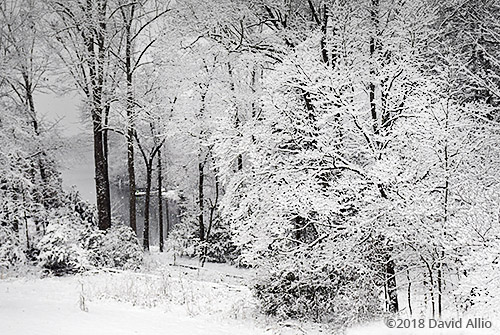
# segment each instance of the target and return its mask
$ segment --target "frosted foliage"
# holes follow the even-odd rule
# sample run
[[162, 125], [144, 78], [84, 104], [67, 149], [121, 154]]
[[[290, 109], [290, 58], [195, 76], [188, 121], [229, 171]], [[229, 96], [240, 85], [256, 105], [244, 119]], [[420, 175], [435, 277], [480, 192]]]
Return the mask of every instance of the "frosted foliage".
[[11, 230], [6, 227], [0, 226], [0, 268], [8, 268], [12, 266], [25, 261], [26, 257], [17, 237]]
[[135, 234], [130, 227], [119, 225], [115, 225], [104, 233], [99, 231], [91, 230], [87, 231], [84, 237], [84, 245], [88, 251], [88, 258], [92, 265], [98, 268], [106, 267], [123, 269], [130, 269], [135, 270], [142, 264], [143, 253], [142, 249]]
[[80, 243], [79, 238], [80, 232], [78, 228], [64, 222], [58, 220], [50, 222], [47, 228], [46, 233], [39, 243], [37, 248], [41, 251], [38, 257], [39, 264], [43, 267], [57, 274], [69, 272], [77, 272], [82, 270], [90, 265], [86, 257], [85, 252]]
[[61, 274], [79, 272], [93, 268], [112, 267], [126, 269], [137, 269], [142, 261], [142, 251], [135, 235], [129, 227], [119, 226], [114, 226], [105, 233], [92, 226], [87, 225], [80, 221], [79, 217], [69, 214], [63, 215], [59, 212], [60, 218], [52, 219], [47, 227], [46, 233], [37, 246], [40, 252], [37, 258], [39, 265], [56, 274]]

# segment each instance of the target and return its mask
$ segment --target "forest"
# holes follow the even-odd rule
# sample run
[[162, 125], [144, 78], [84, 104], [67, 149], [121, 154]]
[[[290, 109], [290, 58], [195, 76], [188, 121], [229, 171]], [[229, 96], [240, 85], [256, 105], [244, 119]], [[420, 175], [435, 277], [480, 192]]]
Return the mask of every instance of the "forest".
[[[247, 334], [284, 334], [287, 327], [299, 334], [315, 334], [316, 326], [339, 332], [389, 317], [444, 319], [478, 315], [500, 327], [500, 227], [500, 1], [489, 0], [0, 0], [0, 288], [18, 283], [19, 278], [36, 277], [41, 286], [59, 280], [81, 283], [79, 308], [83, 311], [103, 297], [149, 307], [168, 301], [186, 307], [190, 315], [203, 298], [187, 300], [186, 296], [228, 280], [249, 294], [238, 300], [238, 318], [272, 325], [273, 332], [251, 331]], [[63, 184], [61, 159], [71, 153], [77, 141], [91, 149], [95, 200], [89, 202]], [[63, 129], [40, 112], [38, 96], [75, 96], [86, 135], [77, 139], [63, 134]], [[129, 289], [115, 292], [97, 279], [120, 282]], [[225, 269], [218, 280], [198, 277], [215, 269]], [[182, 285], [183, 299], [171, 292]], [[180, 281], [165, 282], [177, 276]]]

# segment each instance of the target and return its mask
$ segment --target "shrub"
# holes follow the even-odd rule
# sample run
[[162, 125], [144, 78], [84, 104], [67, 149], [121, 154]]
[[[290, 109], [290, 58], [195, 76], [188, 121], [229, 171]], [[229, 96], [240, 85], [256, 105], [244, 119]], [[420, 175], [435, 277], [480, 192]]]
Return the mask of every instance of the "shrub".
[[8, 268], [16, 265], [25, 261], [26, 257], [21, 247], [18, 239], [15, 233], [10, 229], [4, 226], [0, 226], [0, 267]]
[[38, 244], [39, 254], [37, 258], [39, 265], [57, 275], [79, 272], [92, 268], [109, 267], [123, 269], [137, 269], [142, 262], [142, 251], [134, 232], [128, 227], [121, 225], [115, 225], [105, 232], [99, 230], [94, 226], [83, 222], [80, 216], [74, 213], [63, 213], [59, 211], [50, 221], [45, 234]]
[[143, 259], [143, 252], [136, 235], [130, 227], [122, 225], [112, 226], [106, 233], [100, 233], [101, 240], [99, 244], [97, 238], [92, 244], [93, 263], [97, 267], [110, 267], [122, 269], [130, 269], [134, 270], [140, 267]]
[[238, 257], [238, 250], [232, 241], [231, 234], [228, 227], [216, 222], [210, 231], [208, 238], [202, 241], [199, 239], [199, 226], [193, 221], [189, 221], [185, 219], [175, 226], [169, 237], [167, 247], [175, 253], [181, 255], [186, 255], [190, 257], [196, 257], [205, 258], [205, 261], [219, 263], [232, 262]]
[[81, 271], [90, 266], [85, 252], [80, 243], [80, 227], [73, 225], [67, 221], [68, 217], [51, 221], [47, 227], [46, 233], [36, 246], [39, 250], [38, 261], [39, 265], [57, 275], [61, 275], [67, 273], [73, 273]]
[[315, 259], [301, 255], [290, 255], [286, 258], [282, 257], [266, 264], [263, 268], [254, 286], [256, 297], [260, 300], [263, 311], [268, 314], [283, 318], [305, 319], [317, 322], [326, 322], [344, 326], [353, 324], [372, 319], [381, 314], [381, 304], [379, 290], [364, 269], [355, 263], [339, 261], [333, 259], [327, 260]]
[[198, 240], [198, 244], [196, 248], [197, 254], [201, 257], [205, 257], [206, 261], [219, 263], [232, 262], [237, 256], [237, 250], [233, 243], [232, 244], [231, 235], [228, 229], [224, 227], [217, 225], [212, 231], [208, 239], [202, 242]]

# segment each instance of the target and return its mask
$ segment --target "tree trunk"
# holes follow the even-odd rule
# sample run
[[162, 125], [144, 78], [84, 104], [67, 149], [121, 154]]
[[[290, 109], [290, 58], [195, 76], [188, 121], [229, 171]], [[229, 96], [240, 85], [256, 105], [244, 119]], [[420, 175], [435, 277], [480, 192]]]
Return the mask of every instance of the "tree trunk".
[[[219, 180], [218, 175], [216, 170], [215, 172], [215, 195], [214, 202], [210, 201], [210, 205], [209, 212], [210, 210], [208, 226], [206, 234], [207, 243], [210, 237], [211, 231], [213, 227], [215, 219], [215, 213], [217, 209], [219, 196]], [[201, 259], [201, 266], [203, 267], [205, 263], [208, 250], [208, 243], [205, 245]]]
[[406, 273], [408, 282], [407, 287], [407, 300], [410, 316], [414, 315], [413, 314], [411, 300], [411, 280], [409, 271], [408, 268]]
[[28, 225], [28, 221], [26, 205], [27, 205], [26, 202], [25, 191], [23, 187], [22, 191], [23, 195], [23, 208], [25, 229], [26, 245], [26, 250], [29, 250], [30, 248]]
[[337, 52], [334, 44], [333, 43], [333, 38], [335, 34], [335, 30], [333, 24], [331, 14], [327, 5], [325, 3], [324, 10], [322, 28], [323, 35], [321, 39], [321, 45], [322, 59], [324, 63], [328, 65], [332, 69], [334, 69], [337, 56]]
[[169, 209], [169, 201], [168, 197], [165, 201], [166, 206], [165, 207], [165, 211], [166, 211], [165, 215], [166, 221], [166, 236], [164, 237], [168, 238], [170, 230], [171, 230], [170, 224]]
[[150, 224], [149, 220], [150, 212], [151, 185], [152, 181], [152, 158], [148, 163], [146, 167], [146, 188], [145, 203], [144, 218], [143, 241], [143, 246], [144, 250], [149, 251], [149, 228]]
[[134, 128], [129, 125], [128, 130], [127, 139], [127, 165], [128, 171], [129, 193], [129, 220], [130, 226], [137, 235], [136, 210], [136, 199], [135, 194], [136, 190], [135, 173], [134, 153], [133, 136]]
[[133, 3], [130, 7], [130, 17], [127, 18], [123, 8], [122, 12], [123, 17], [126, 22], [125, 70], [126, 74], [127, 90], [127, 95], [126, 112], [128, 121], [126, 138], [127, 140], [127, 163], [129, 187], [129, 223], [131, 228], [137, 233], [136, 212], [136, 202], [135, 193], [136, 189], [135, 176], [134, 151], [134, 146], [133, 142], [134, 134], [133, 95], [133, 80], [132, 57], [132, 21], [134, 17], [135, 7]]
[[441, 319], [442, 313], [442, 261], [440, 260], [438, 264], [437, 275], [437, 279], [438, 299], [437, 303], [438, 313], [438, 318]]
[[87, 61], [89, 69], [89, 77], [91, 84], [91, 91], [88, 92], [90, 100], [93, 125], [94, 153], [95, 176], [98, 217], [98, 225], [100, 230], [105, 230], [111, 227], [111, 213], [109, 183], [108, 168], [105, 152], [105, 141], [103, 133], [103, 121], [104, 111], [103, 106], [104, 68], [103, 68], [106, 55], [105, 45], [106, 19], [106, 1], [95, 1], [87, 0], [85, 8], [87, 19], [92, 21], [92, 13], [97, 10], [99, 26], [95, 31], [84, 36], [85, 43], [88, 53], [91, 57]]
[[[200, 160], [198, 168], [199, 176], [198, 194], [199, 214], [198, 218], [199, 226], [199, 237], [202, 242], [205, 238], [204, 215], [204, 165]], [[200, 159], [201, 160], [201, 156]]]
[[[448, 137], [446, 137], [444, 145], [444, 173], [445, 177], [444, 194], [444, 207], [442, 231], [442, 239], [446, 241], [446, 230], [448, 225], [449, 209], [450, 183], [450, 159], [449, 150]], [[442, 309], [443, 273], [443, 263], [445, 256], [444, 246], [440, 246], [438, 252], [437, 276], [438, 294], [438, 317], [441, 318], [442, 314]], [[445, 110], [445, 133], [449, 135], [449, 110], [447, 107]]]
[[399, 309], [396, 280], [395, 266], [395, 262], [391, 259], [387, 263], [386, 271], [387, 277], [387, 286], [389, 302], [388, 311], [391, 313], [398, 313]]
[[[436, 317], [435, 316], [435, 301], [434, 288], [435, 286], [433, 274], [433, 270], [430, 264], [422, 258], [422, 260], [426, 266], [428, 272], [429, 280], [429, 291], [431, 303], [432, 313], [432, 318]], [[424, 282], [424, 287], [425, 285], [425, 280]]]
[[[370, 13], [373, 29], [372, 35], [370, 38], [370, 57], [373, 63], [375, 61], [376, 53], [378, 47], [377, 34], [378, 36], [379, 17], [378, 19], [379, 11], [379, 0], [372, 0]], [[375, 94], [376, 86], [373, 77], [369, 84], [369, 92], [370, 110], [372, 121], [372, 126], [375, 137], [376, 148], [379, 148], [377, 136], [379, 135], [378, 118], [376, 107]], [[370, 74], [374, 77], [377, 73], [375, 66], [372, 63], [370, 66]]]
[[105, 230], [111, 227], [111, 211], [110, 200], [109, 181], [107, 165], [104, 154], [104, 146], [101, 125], [101, 119], [99, 115], [100, 111], [94, 111], [92, 113], [93, 119], [94, 159], [96, 192], [98, 216], [98, 226], [100, 230]]
[[158, 219], [159, 229], [159, 251], [163, 253], [164, 245], [164, 240], [163, 217], [163, 210], [162, 187], [162, 169], [161, 156], [161, 152], [162, 151], [158, 150], [158, 185], [158, 209], [159, 215]]
[[[235, 128], [237, 131], [240, 127], [240, 118], [237, 104], [236, 103], [237, 97], [236, 99], [235, 86], [233, 79], [233, 72], [232, 68], [231, 63], [228, 63], [228, 71], [230, 82], [230, 89], [232, 93], [232, 99], [234, 100], [235, 114], [234, 116], [235, 120]], [[236, 170], [240, 172], [243, 168], [243, 158], [242, 154], [238, 154], [237, 156], [236, 163]]]
[[104, 117], [103, 122], [104, 120], [102, 133], [103, 139], [103, 149], [106, 165], [108, 165], [109, 157], [109, 147], [108, 143], [109, 135], [108, 127], [109, 123], [109, 116], [110, 106], [108, 103], [103, 109], [104, 113]]
[[[34, 131], [36, 136], [40, 136], [39, 122], [38, 121], [34, 102], [33, 93], [33, 86], [30, 77], [26, 71], [23, 71], [22, 74], [24, 82], [25, 93], [26, 95], [26, 100]], [[47, 179], [44, 161], [43, 161], [42, 157], [46, 155], [42, 147], [38, 156], [38, 166], [41, 180], [45, 183]]]
[[[378, 74], [375, 64], [377, 52], [380, 48], [380, 43], [378, 39], [379, 27], [379, 0], [371, 0], [370, 17], [373, 30], [370, 39], [369, 49], [371, 62], [370, 67], [370, 73], [372, 77], [369, 84], [369, 97], [370, 111], [372, 122], [372, 127], [374, 138], [375, 147], [374, 154], [376, 160], [381, 159], [381, 154], [379, 151], [382, 147], [379, 137], [380, 136], [379, 117], [377, 110], [376, 97], [376, 85], [375, 78]], [[393, 252], [392, 248], [389, 248], [388, 253], [388, 260], [386, 266], [386, 283], [388, 292], [389, 304], [388, 308], [389, 312], [394, 313], [399, 311], [397, 288], [397, 283], [395, 271], [395, 263], [391, 256]], [[383, 184], [377, 184], [380, 194], [382, 198], [387, 198], [387, 194]]]

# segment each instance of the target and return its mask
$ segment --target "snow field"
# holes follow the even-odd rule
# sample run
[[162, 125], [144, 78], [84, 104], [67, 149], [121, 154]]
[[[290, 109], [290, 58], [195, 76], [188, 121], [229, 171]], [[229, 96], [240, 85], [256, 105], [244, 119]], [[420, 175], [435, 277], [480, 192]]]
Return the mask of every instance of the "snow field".
[[[171, 265], [172, 259], [167, 255], [157, 255], [153, 254], [147, 256], [142, 272], [112, 270], [89, 272], [77, 276], [38, 278], [27, 275], [23, 278], [0, 279], [0, 335], [13, 335], [120, 334], [217, 335], [329, 335], [338, 333], [326, 326], [296, 321], [280, 322], [259, 313], [258, 306], [249, 288], [245, 285], [254, 273], [250, 270], [237, 269], [226, 264], [208, 264], [203, 268], [198, 268], [195, 260], [178, 259], [176, 267]], [[500, 333], [498, 320], [487, 319], [493, 322], [492, 329], [390, 329], [381, 321], [349, 328], [345, 333], [351, 335], [487, 335]], [[445, 320], [457, 317], [448, 310]]]
[[[227, 303], [228, 309], [222, 310], [222, 301], [229, 298], [227, 294], [223, 295], [220, 290], [208, 293], [203, 293], [195, 287], [190, 293], [183, 282], [166, 286], [164, 278], [155, 279], [151, 276], [136, 276], [126, 274], [98, 274], [91, 276], [80, 276], [60, 278], [1, 280], [0, 285], [0, 320], [1, 334], [9, 335], [104, 334], [131, 334], [210, 335], [239, 334], [243, 335], [273, 334], [259, 327], [250, 320], [236, 320], [231, 317], [241, 317], [245, 311], [240, 302]], [[163, 289], [167, 288], [178, 289], [177, 293], [160, 298], [161, 293], [152, 294], [149, 290]], [[232, 311], [232, 315], [214, 314]], [[146, 295], [142, 298], [138, 298], [142, 294]]]

